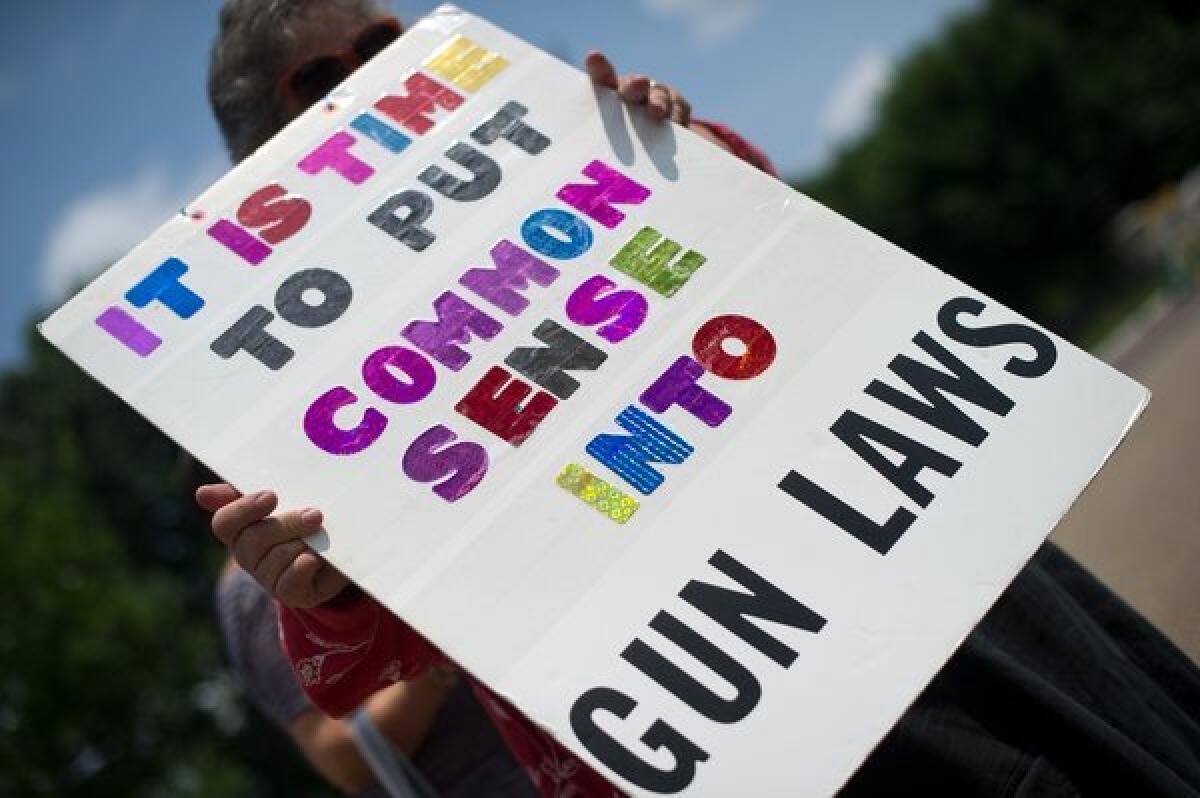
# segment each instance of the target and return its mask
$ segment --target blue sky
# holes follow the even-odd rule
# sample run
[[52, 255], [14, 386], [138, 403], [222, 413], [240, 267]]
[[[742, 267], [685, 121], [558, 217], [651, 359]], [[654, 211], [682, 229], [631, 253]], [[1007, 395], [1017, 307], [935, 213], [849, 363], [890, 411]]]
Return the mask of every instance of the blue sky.
[[[0, 292], [0, 367], [14, 365], [22, 356], [24, 323], [64, 301], [68, 289], [119, 257], [223, 172], [228, 164], [203, 91], [209, 49], [220, 0], [13, 0], [5, 5], [0, 52], [0, 134], [3, 138], [2, 272], [6, 290]], [[807, 0], [614, 0], [570, 3], [545, 0], [460, 0], [460, 5], [577, 65], [590, 47], [605, 50], [621, 70], [642, 72], [681, 88], [700, 116], [726, 122], [763, 147], [788, 177], [815, 170], [870, 121], [874, 97], [887, 83], [895, 60], [939, 30], [948, 17], [976, 6], [975, 0], [853, 0], [820, 3]], [[421, 0], [398, 0], [392, 4], [402, 19], [411, 21], [438, 4]]]

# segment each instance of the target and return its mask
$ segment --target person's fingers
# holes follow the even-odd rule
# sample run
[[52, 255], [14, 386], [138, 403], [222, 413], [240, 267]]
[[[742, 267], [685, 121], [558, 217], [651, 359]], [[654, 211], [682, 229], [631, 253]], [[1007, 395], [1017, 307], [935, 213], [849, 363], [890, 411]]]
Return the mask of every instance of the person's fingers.
[[275, 596], [286, 606], [301, 608], [308, 608], [322, 604], [337, 596], [348, 585], [348, 579], [338, 570], [312, 551], [304, 550], [292, 561], [291, 566], [281, 574], [275, 586]]
[[617, 91], [622, 100], [633, 105], [640, 105], [646, 102], [651, 83], [650, 79], [643, 75], [626, 75], [618, 79]]
[[594, 83], [614, 90], [618, 88], [618, 80], [616, 71], [610, 60], [601, 52], [592, 49], [585, 58], [585, 68]]
[[272, 596], [276, 595], [283, 576], [293, 565], [299, 556], [306, 551], [306, 546], [302, 540], [290, 540], [273, 546], [265, 552], [251, 573]]
[[652, 81], [648, 87], [646, 104], [648, 116], [655, 121], [661, 121], [669, 117], [672, 112], [672, 97], [670, 87]]
[[691, 106], [687, 99], [674, 88], [668, 87], [671, 93], [672, 103], [671, 120], [680, 125], [686, 127], [690, 124], [691, 118]]
[[214, 513], [211, 526], [214, 534], [222, 543], [232, 547], [244, 529], [267, 516], [276, 508], [277, 496], [272, 491], [260, 491], [260, 492], [239, 498], [223, 506]]
[[204, 484], [198, 487], [195, 493], [195, 500], [200, 507], [209, 513], [213, 513], [241, 496], [239, 492], [227, 483]]
[[[242, 568], [252, 573], [257, 573], [263, 561], [276, 547], [304, 538], [320, 529], [321, 513], [313, 508], [302, 511], [290, 511], [249, 524], [237, 535], [231, 546], [235, 559]], [[268, 580], [263, 579], [264, 586], [269, 586]]]

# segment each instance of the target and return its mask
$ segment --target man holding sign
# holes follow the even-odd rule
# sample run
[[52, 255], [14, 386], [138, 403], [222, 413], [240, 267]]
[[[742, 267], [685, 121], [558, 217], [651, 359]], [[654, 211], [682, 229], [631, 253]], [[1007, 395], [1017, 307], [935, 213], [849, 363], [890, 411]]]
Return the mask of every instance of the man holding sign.
[[343, 713], [384, 685], [450, 659], [462, 667], [517, 757], [545, 795], [657, 794], [762, 795], [897, 792], [1003, 795], [1194, 794], [1200, 781], [1197, 672], [1177, 651], [1054, 548], [1016, 576], [1141, 411], [1147, 392], [1071, 346], [722, 151], [765, 163], [727, 130], [691, 123], [679, 94], [645, 79], [620, 79], [601, 56], [588, 57], [592, 83], [507, 33], [449, 7], [431, 15], [322, 99], [311, 80], [356, 70], [358, 24], [322, 29], [322, 40], [266, 85], [267, 95], [316, 103], [213, 189], [45, 324], [47, 335], [223, 476], [251, 494], [220, 484], [198, 492], [219, 536], [282, 604], [283, 631], [296, 674], [318, 706]]

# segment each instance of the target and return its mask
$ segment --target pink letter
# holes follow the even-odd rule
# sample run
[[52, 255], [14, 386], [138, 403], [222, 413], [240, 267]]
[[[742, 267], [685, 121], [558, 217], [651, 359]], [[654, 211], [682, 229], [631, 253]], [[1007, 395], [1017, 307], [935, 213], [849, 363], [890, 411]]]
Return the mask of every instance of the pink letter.
[[339, 131], [327, 139], [298, 163], [298, 169], [314, 176], [327, 167], [331, 167], [339, 174], [355, 185], [361, 184], [374, 173], [374, 169], [348, 152], [349, 147], [356, 143], [355, 137], [344, 131]]

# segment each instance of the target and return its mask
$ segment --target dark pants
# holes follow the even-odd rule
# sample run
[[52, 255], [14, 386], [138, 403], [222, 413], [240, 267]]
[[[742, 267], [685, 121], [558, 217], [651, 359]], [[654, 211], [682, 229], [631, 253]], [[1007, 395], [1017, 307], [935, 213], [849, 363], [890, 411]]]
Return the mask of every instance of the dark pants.
[[1200, 669], [1139, 615], [1058, 548], [1049, 544], [1043, 547], [840, 793], [844, 796], [881, 795], [964, 796], [1200, 796]]

